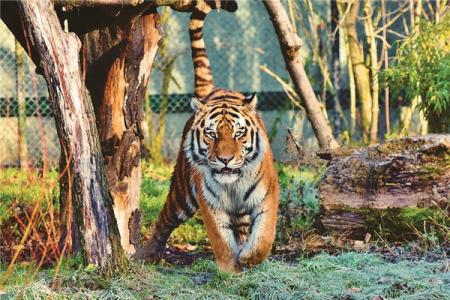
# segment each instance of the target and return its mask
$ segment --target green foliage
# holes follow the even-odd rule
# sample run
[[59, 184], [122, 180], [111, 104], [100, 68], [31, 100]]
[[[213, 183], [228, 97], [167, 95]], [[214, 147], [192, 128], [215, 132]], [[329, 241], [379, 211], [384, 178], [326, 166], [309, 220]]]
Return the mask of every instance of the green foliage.
[[[35, 247], [34, 243], [41, 239], [37, 234], [30, 234], [28, 240], [22, 242], [26, 224], [28, 224], [32, 214], [32, 212], [36, 211], [33, 231], [44, 232], [52, 226], [52, 217], [53, 213], [59, 211], [59, 204], [57, 200], [59, 193], [57, 178], [57, 173], [53, 171], [45, 174], [43, 176], [33, 172], [26, 172], [12, 168], [10, 169], [0, 169], [0, 263], [8, 261], [13, 253], [20, 247], [21, 251], [18, 257], [18, 261], [28, 258], [31, 253], [38, 253], [40, 247]], [[56, 235], [51, 237], [56, 239]], [[54, 239], [53, 242], [58, 243]], [[51, 238], [48, 241], [50, 243]]]
[[319, 212], [318, 190], [317, 189], [320, 177], [322, 173], [322, 168], [316, 169], [310, 166], [302, 167], [291, 166], [283, 164], [277, 163], [276, 166], [278, 173], [280, 185], [280, 206], [278, 224], [277, 241], [283, 243], [312, 229]]
[[397, 51], [394, 63], [384, 74], [384, 78], [391, 87], [406, 91], [406, 95], [409, 100], [419, 97], [419, 107], [425, 114], [425, 116], [431, 125], [435, 124], [435, 131], [446, 132], [450, 129], [450, 47], [449, 39], [450, 33], [450, 15], [447, 14], [440, 22], [436, 24], [425, 21], [419, 23], [414, 33], [402, 41]]
[[140, 207], [143, 212], [143, 224], [146, 228], [155, 221], [166, 199], [170, 185], [170, 175], [173, 170], [171, 166], [159, 165], [147, 162], [144, 162], [142, 167], [143, 173], [143, 179], [141, 185], [141, 198]]

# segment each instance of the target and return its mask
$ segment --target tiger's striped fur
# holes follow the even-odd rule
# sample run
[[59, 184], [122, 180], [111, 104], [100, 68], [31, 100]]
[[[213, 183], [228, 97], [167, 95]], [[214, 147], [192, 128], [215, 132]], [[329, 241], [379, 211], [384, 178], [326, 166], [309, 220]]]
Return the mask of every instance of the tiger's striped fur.
[[207, 13], [211, 10], [211, 2], [199, 1], [195, 10], [192, 14], [189, 28], [192, 46], [192, 53], [195, 70], [195, 97], [191, 104], [195, 113], [186, 123], [168, 197], [166, 202], [155, 224], [150, 240], [146, 243], [139, 256], [148, 261], [157, 262], [163, 253], [167, 241], [172, 231], [199, 210], [203, 219], [212, 248], [219, 268], [226, 271], [240, 271], [243, 266], [256, 265], [263, 261], [269, 253], [274, 240], [279, 196], [278, 182], [268, 138], [264, 124], [255, 109], [257, 100], [255, 95], [246, 98], [243, 94], [223, 89], [214, 89], [213, 79], [202, 35], [203, 22]]

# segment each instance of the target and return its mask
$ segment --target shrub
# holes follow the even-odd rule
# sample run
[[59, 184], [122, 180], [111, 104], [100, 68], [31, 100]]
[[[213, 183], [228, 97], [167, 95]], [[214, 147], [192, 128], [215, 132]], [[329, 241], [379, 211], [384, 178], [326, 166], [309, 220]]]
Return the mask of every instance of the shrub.
[[448, 132], [450, 128], [450, 46], [448, 38], [450, 35], [450, 15], [446, 15], [439, 24], [425, 21], [419, 23], [414, 33], [402, 41], [397, 50], [393, 65], [385, 72], [384, 77], [387, 82], [390, 86], [399, 90], [405, 90], [407, 98], [411, 101], [416, 98], [418, 99], [418, 108], [423, 111], [430, 125], [431, 132]]

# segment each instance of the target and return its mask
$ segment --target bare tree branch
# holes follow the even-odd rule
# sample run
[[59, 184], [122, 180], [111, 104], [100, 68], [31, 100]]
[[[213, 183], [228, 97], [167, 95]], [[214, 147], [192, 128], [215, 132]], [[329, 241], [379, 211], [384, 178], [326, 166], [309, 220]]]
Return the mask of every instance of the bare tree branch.
[[53, 0], [54, 5], [67, 6], [72, 6], [77, 7], [86, 6], [90, 7], [95, 6], [135, 6], [144, 2], [144, 0]]
[[278, 37], [280, 46], [286, 66], [294, 85], [296, 91], [302, 98], [304, 107], [320, 147], [324, 149], [334, 149], [340, 146], [333, 137], [331, 128], [322, 111], [321, 106], [315, 95], [300, 59], [301, 40], [294, 32], [287, 13], [282, 4], [279, 0], [265, 0], [263, 2], [268, 12]]
[[[207, 1], [205, 0], [155, 0], [151, 1], [139, 0], [53, 0], [53, 3], [58, 6], [71, 7], [132, 7], [141, 7], [145, 9], [151, 7], [168, 6], [177, 11], [188, 12], [192, 12], [197, 2]], [[225, 1], [217, 1], [215, 9], [222, 9], [228, 11], [233, 12], [237, 9], [237, 5], [235, 0], [227, 0]]]

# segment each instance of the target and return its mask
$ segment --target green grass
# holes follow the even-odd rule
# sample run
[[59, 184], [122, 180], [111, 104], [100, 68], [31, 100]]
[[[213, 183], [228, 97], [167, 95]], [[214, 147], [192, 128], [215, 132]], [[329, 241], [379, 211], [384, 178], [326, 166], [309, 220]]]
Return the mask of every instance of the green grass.
[[448, 261], [428, 262], [423, 260], [411, 261], [401, 261], [395, 264], [387, 262], [377, 255], [351, 252], [333, 256], [322, 254], [310, 259], [302, 260], [294, 264], [269, 260], [258, 267], [238, 275], [227, 274], [219, 271], [211, 260], [201, 260], [189, 268], [181, 268], [150, 266], [136, 266], [127, 274], [106, 279], [97, 276], [94, 272], [84, 269], [60, 274], [58, 278], [60, 288], [50, 289], [53, 270], [42, 271], [31, 282], [26, 283], [28, 271], [22, 271], [22, 281], [17, 278], [0, 291], [0, 299], [144, 299], [260, 299], [370, 299], [376, 296], [381, 296], [385, 299], [448, 299], [450, 295], [450, 277]]
[[57, 173], [53, 171], [45, 174], [43, 177], [36, 176], [36, 173], [29, 173], [13, 168], [9, 168], [0, 170], [0, 225], [4, 222], [11, 216], [16, 205], [20, 204], [25, 206], [39, 204], [46, 208], [47, 206], [47, 200], [58, 194]]
[[[394, 264], [375, 254], [347, 252], [335, 256], [323, 254], [293, 262], [268, 260], [260, 266], [239, 275], [220, 273], [212, 260], [199, 259], [190, 267], [134, 265], [128, 273], [106, 279], [101, 277], [92, 268], [83, 268], [81, 260], [73, 259], [65, 261], [57, 277], [57, 284], [52, 288], [52, 281], [55, 271], [51, 268], [41, 270], [33, 277], [36, 266], [31, 262], [17, 262], [11, 275], [0, 289], [0, 299], [140, 299], [149, 297], [167, 299], [370, 299], [379, 295], [387, 299], [450, 299], [449, 261], [428, 262], [424, 260], [408, 261], [404, 260]], [[297, 237], [303, 243], [295, 244], [305, 248], [306, 243], [300, 233], [310, 231], [319, 213], [317, 186], [323, 170], [306, 167], [296, 167], [277, 164], [281, 189], [280, 212], [278, 223], [277, 246], [290, 242]], [[11, 215], [18, 204], [32, 206], [38, 202], [45, 211], [49, 201], [57, 205], [57, 173], [53, 172], [41, 178], [35, 174], [29, 174], [13, 169], [0, 170], [0, 225], [2, 230], [15, 227]], [[173, 166], [159, 165], [146, 162], [142, 164], [143, 178], [141, 193], [141, 207], [144, 216], [142, 234], [148, 236], [151, 227], [166, 200]], [[201, 251], [207, 240], [201, 220], [196, 216], [175, 230], [169, 243], [176, 244], [190, 243], [199, 246], [197, 251]], [[406, 224], [412, 220], [427, 220], [439, 222], [436, 226], [446, 226], [449, 219], [428, 210], [410, 209], [401, 212], [401, 221]], [[423, 238], [435, 239], [435, 232], [429, 230], [421, 233]], [[6, 263], [0, 266], [0, 279], [6, 269]], [[383, 215], [385, 222], [390, 219]], [[8, 223], [1, 223], [9, 218]]]

